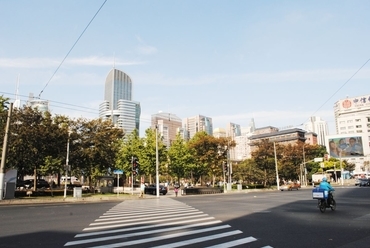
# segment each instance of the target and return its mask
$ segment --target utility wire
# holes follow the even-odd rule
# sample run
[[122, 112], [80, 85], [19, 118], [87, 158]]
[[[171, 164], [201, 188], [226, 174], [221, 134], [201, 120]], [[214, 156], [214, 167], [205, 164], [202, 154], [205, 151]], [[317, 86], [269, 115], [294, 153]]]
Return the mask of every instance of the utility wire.
[[[44, 100], [50, 102], [48, 103], [52, 103], [49, 106], [51, 107], [68, 110], [79, 111], [81, 112], [94, 114], [98, 115], [99, 113], [99, 111], [97, 109], [84, 106], [81, 106], [73, 104], [66, 103], [55, 101], [43, 99], [38, 99], [40, 100]], [[15, 98], [13, 98], [16, 94], [12, 93], [4, 92], [0, 91], [0, 94], [9, 95], [14, 96], [8, 98], [11, 100], [15, 100]], [[151, 123], [151, 119], [144, 118], [140, 118], [140, 121], [143, 122], [147, 123]], [[21, 102], [26, 102], [29, 100], [22, 100], [25, 98], [29, 99], [29, 96], [21, 95], [17, 95], [22, 98]]]
[[[66, 103], [55, 101], [44, 99], [37, 98], [40, 100], [43, 100], [53, 103], [64, 105], [80, 108], [88, 110], [97, 111], [95, 108], [91, 108], [77, 105]], [[14, 95], [12, 96], [16, 95], [16, 94], [5, 92], [1, 92], [0, 90], [0, 93], [10, 95]], [[20, 97], [25, 98], [29, 98], [29, 96], [21, 95], [17, 95]], [[25, 101], [27, 101], [26, 99]]]
[[[313, 116], [330, 100], [347, 84], [364, 66], [370, 61], [370, 57], [353, 75], [337, 90], [319, 107], [311, 116]], [[299, 125], [301, 125], [305, 124], [303, 123], [301, 124]]]
[[71, 52], [75, 46], [87, 29], [95, 18], [107, 1], [108, 0], [105, 0], [93, 17], [83, 31], [73, 45], [68, 52], [59, 65], [54, 72], [51, 77], [46, 84], [39, 94], [38, 96], [40, 99], [41, 95], [52, 79], [59, 69]]

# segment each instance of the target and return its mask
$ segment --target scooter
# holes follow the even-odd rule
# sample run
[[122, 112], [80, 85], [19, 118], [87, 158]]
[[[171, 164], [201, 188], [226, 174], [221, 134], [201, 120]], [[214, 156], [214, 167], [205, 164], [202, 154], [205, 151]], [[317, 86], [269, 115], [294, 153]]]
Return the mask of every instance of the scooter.
[[[336, 201], [334, 200], [333, 193], [319, 188], [314, 188], [312, 191], [313, 200], [314, 199], [318, 199], [318, 206], [319, 210], [323, 213], [327, 210], [325, 209], [330, 207], [333, 212], [336, 208]], [[329, 205], [328, 202], [328, 198], [329, 200]]]

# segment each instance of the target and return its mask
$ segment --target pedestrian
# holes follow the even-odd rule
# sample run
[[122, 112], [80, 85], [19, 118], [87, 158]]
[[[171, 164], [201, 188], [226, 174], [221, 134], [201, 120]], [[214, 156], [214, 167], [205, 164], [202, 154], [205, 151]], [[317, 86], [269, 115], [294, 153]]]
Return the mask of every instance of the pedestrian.
[[144, 198], [145, 189], [145, 185], [142, 181], [141, 183], [140, 190], [140, 196], [138, 197], [143, 198]]
[[177, 198], [179, 188], [177, 187], [175, 187], [174, 190], [176, 196]]

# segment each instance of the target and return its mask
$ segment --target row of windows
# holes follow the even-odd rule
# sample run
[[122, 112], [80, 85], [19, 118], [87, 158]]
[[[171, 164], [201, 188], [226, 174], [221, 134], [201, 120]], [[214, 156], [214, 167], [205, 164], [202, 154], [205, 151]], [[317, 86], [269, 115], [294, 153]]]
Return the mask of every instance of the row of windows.
[[[361, 130], [356, 130], [356, 133], [355, 131], [351, 131], [345, 132], [346, 131], [339, 133], [342, 134], [348, 134], [359, 133], [363, 133], [363, 131]], [[370, 130], [366, 131], [369, 132], [370, 132]]]
[[[349, 120], [345, 121], [344, 120], [339, 122], [339, 124], [352, 123], [353, 123], [353, 121], [357, 122], [361, 122], [361, 119], [357, 119], [353, 120]], [[367, 117], [367, 122], [370, 123], [370, 117]]]

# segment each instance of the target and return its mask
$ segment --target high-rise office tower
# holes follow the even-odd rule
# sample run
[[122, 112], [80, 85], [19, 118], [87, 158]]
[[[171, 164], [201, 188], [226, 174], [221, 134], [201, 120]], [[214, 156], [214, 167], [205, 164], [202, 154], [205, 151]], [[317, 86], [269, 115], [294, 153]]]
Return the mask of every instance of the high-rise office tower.
[[209, 135], [213, 135], [213, 129], [212, 118], [200, 115], [199, 115], [192, 117], [183, 119], [183, 126], [187, 132], [188, 134], [188, 138], [191, 139], [197, 132], [204, 131]]
[[370, 95], [363, 95], [361, 96], [344, 98], [337, 101], [334, 105], [334, 111], [336, 126], [336, 135], [329, 135], [326, 139], [326, 145], [329, 156], [339, 158], [339, 160], [346, 159], [347, 161], [355, 164], [355, 169], [353, 174], [370, 173]]
[[165, 144], [168, 148], [171, 144], [176, 138], [177, 133], [181, 133], [182, 121], [181, 119], [174, 114], [170, 113], [167, 113], [161, 112], [151, 116], [151, 128], [155, 129], [157, 125], [158, 131], [163, 139], [164, 144]]
[[[36, 109], [43, 113], [47, 111], [49, 111], [49, 102], [46, 100], [42, 100], [34, 97], [33, 93], [30, 93], [29, 96], [29, 98], [27, 102], [27, 106], [29, 106], [33, 108], [34, 109]], [[17, 107], [19, 107], [18, 105]]]
[[131, 133], [135, 128], [139, 133], [140, 121], [141, 108], [139, 102], [132, 101], [132, 80], [128, 75], [121, 71], [114, 68], [108, 73], [105, 84], [104, 102], [100, 104], [99, 109], [99, 117], [103, 119], [111, 119], [115, 126], [124, 129], [125, 133]]
[[317, 134], [317, 144], [322, 145], [324, 146], [326, 137], [329, 133], [328, 132], [328, 126], [327, 122], [316, 116], [313, 116], [309, 118], [309, 120], [305, 123], [304, 124], [304, 130], [309, 131], [307, 132], [312, 132]]

